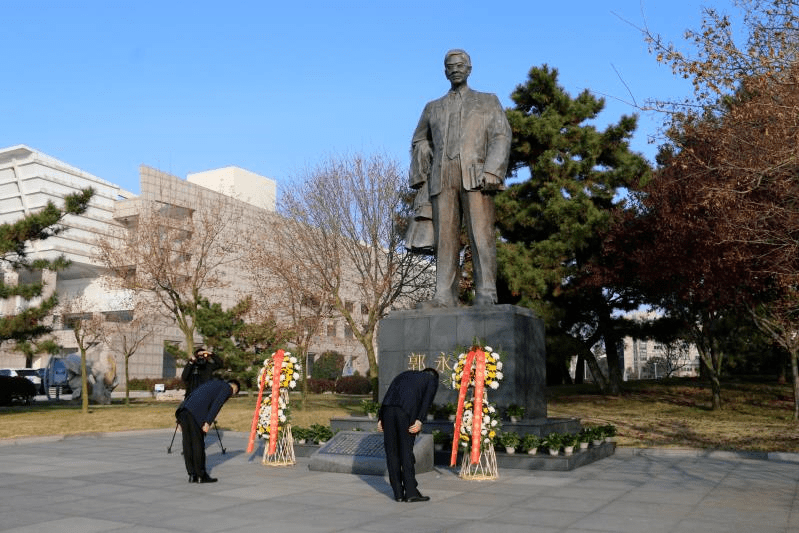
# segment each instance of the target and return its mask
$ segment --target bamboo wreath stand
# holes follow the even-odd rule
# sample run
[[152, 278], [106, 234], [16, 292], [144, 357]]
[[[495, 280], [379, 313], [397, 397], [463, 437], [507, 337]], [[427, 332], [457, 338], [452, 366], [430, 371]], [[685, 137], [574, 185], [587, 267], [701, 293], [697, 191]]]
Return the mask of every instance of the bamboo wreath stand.
[[[462, 458], [459, 475], [462, 479], [473, 480], [489, 480], [498, 479], [499, 476], [496, 457], [493, 442], [481, 447], [479, 458], [476, 463], [472, 463], [470, 450], [473, 442], [469, 441], [469, 445], [465, 449]], [[476, 402], [473, 402], [475, 413], [479, 410], [479, 415], [482, 420], [482, 404], [478, 407]], [[459, 427], [456, 433], [456, 435], [460, 433]]]
[[499, 478], [496, 456], [493, 444], [491, 442], [481, 450], [478, 463], [472, 464], [468, 447], [463, 454], [459, 476], [464, 479], [471, 480], [491, 480]]
[[[290, 423], [287, 423], [283, 429], [278, 433], [276, 449], [274, 454], [269, 455], [269, 440], [267, 436], [263, 452], [262, 464], [269, 466], [291, 466], [296, 464], [296, 460], [293, 443], [293, 438]], [[289, 400], [288, 391], [282, 389], [279, 394], [288, 408]]]

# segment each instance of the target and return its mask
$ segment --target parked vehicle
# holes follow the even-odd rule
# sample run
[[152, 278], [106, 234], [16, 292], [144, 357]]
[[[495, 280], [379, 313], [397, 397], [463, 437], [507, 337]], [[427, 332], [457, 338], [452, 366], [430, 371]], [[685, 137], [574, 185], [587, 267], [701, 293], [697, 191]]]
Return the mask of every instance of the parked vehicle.
[[23, 403], [29, 405], [36, 394], [36, 387], [27, 379], [23, 377], [0, 375], [0, 405], [9, 406], [16, 402]]
[[12, 377], [16, 377], [17, 376], [17, 372], [15, 370], [11, 369], [0, 369], [0, 376]]
[[59, 398], [61, 394], [71, 394], [72, 392], [68, 382], [68, 374], [66, 365], [63, 359], [59, 357], [51, 357], [46, 369], [45, 370], [44, 382], [45, 392], [49, 398]]
[[44, 383], [42, 377], [44, 373], [42, 369], [24, 368], [22, 369], [17, 369], [16, 372], [18, 376], [27, 378], [29, 380], [35, 385], [38, 394], [46, 394]]

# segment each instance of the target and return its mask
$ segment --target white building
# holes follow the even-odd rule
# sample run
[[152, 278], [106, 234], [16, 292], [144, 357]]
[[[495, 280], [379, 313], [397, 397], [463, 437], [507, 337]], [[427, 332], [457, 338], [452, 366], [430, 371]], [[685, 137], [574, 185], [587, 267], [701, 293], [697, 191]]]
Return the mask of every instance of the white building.
[[[0, 149], [0, 222], [11, 222], [45, 205], [48, 199], [61, 206], [66, 195], [91, 186], [95, 193], [86, 212], [80, 216], [67, 216], [62, 224], [68, 229], [59, 235], [34, 244], [31, 256], [53, 258], [62, 254], [73, 263], [64, 271], [43, 273], [48, 290], [55, 290], [62, 302], [79, 295], [91, 302], [91, 311], [102, 313], [108, 320], [131, 308], [131, 295], [123, 291], [111, 291], [98, 281], [105, 271], [95, 258], [95, 243], [99, 237], [112, 235], [138, 215], [148, 202], [166, 204], [190, 211], [197, 198], [223, 195], [234, 198], [247, 210], [275, 212], [275, 181], [236, 167], [231, 167], [192, 174], [186, 180], [146, 167], [141, 168], [141, 193], [137, 196], [110, 183], [23, 145]], [[178, 328], [154, 316], [160, 327], [130, 360], [130, 377], [170, 378], [179, 374], [174, 361], [164, 350], [165, 343], [181, 343], [183, 338]], [[343, 320], [331, 319], [308, 351], [317, 354], [333, 349], [354, 358], [355, 369], [365, 376], [367, 363], [363, 348], [343, 326]], [[55, 336], [65, 353], [75, 353], [77, 345], [71, 330], [65, 329], [63, 317], [54, 316]], [[223, 305], [232, 305], [246, 290], [239, 272], [231, 271], [231, 288], [226, 294], [216, 295]], [[0, 348], [0, 367], [18, 368], [24, 366], [24, 357], [6, 342]], [[5, 302], [0, 314], [12, 314], [25, 303], [18, 300]], [[45, 367], [49, 358], [45, 355], [34, 360], [33, 367]], [[12, 281], [25, 274], [4, 272], [5, 280]], [[117, 355], [117, 368], [122, 368], [121, 356]], [[244, 220], [256, 220], [261, 217], [250, 216]], [[100, 356], [89, 352], [89, 358]], [[244, 227], [241, 234], [249, 234]]]

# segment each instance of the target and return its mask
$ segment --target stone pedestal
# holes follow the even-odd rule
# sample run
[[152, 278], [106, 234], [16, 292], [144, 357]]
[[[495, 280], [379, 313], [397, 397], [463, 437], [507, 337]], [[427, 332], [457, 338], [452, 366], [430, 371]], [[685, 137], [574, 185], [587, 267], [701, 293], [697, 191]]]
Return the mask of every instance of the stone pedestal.
[[[526, 406], [526, 418], [546, 418], [544, 324], [530, 309], [509, 305], [491, 306], [396, 311], [381, 320], [379, 330], [379, 398], [383, 397], [392, 379], [401, 372], [408, 369], [411, 354], [425, 354], [424, 366], [435, 367], [441, 353], [450, 354], [458, 349], [468, 349], [476, 339], [503, 353], [503, 379], [498, 390], [489, 390], [488, 399], [503, 409], [511, 404]], [[434, 403], [439, 404], [457, 401], [457, 391], [448, 387], [450, 376], [443, 375]]]

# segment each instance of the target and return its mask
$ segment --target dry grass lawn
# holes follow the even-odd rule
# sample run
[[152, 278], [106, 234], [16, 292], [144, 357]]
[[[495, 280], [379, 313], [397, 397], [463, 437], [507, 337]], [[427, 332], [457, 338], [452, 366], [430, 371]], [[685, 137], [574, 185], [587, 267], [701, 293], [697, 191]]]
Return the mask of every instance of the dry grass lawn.
[[[548, 410], [551, 417], [578, 417], [586, 424], [614, 424], [620, 430], [617, 439], [620, 446], [649, 447], [653, 446], [706, 448], [732, 450], [799, 452], [799, 424], [792, 419], [793, 401], [790, 386], [771, 383], [735, 382], [725, 384], [722, 392], [723, 410], [710, 411], [710, 394], [706, 385], [689, 379], [657, 382], [628, 382], [625, 394], [619, 397], [606, 397], [598, 394], [592, 386], [554, 387], [548, 390]], [[176, 402], [158, 402], [150, 400], [134, 400], [129, 407], [116, 401], [111, 406], [92, 406], [87, 416], [81, 413], [80, 406], [68, 403], [5, 407], [0, 408], [0, 439], [30, 436], [161, 428], [173, 428]], [[360, 413], [360, 397], [346, 396], [310, 395], [308, 409], [300, 409], [299, 395], [292, 395], [292, 424], [308, 428], [313, 423], [328, 424], [331, 417]], [[217, 418], [222, 429], [246, 432], [250, 430], [255, 403], [254, 397], [241, 396], [230, 400]]]

